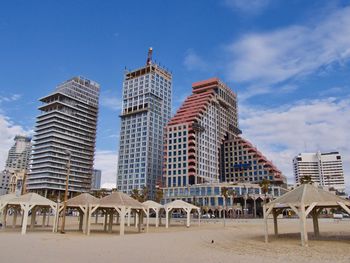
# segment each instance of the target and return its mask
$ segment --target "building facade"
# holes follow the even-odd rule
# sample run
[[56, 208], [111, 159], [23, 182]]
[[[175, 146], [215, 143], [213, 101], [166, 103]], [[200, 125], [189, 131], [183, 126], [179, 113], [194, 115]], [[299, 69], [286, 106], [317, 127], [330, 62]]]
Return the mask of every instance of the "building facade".
[[20, 180], [17, 178], [22, 178], [24, 173], [26, 173], [29, 167], [29, 162], [32, 148], [31, 139], [30, 137], [20, 135], [16, 135], [14, 139], [15, 142], [13, 146], [10, 148], [6, 162], [4, 170], [0, 175], [0, 195], [5, 194], [9, 192], [15, 192], [9, 190], [13, 189], [20, 189], [22, 186], [22, 179]]
[[[163, 175], [165, 180], [163, 186], [164, 202], [180, 199], [201, 206], [204, 213], [210, 211], [217, 214], [227, 213], [242, 213], [256, 216], [262, 214], [262, 204], [264, 200], [277, 197], [286, 192], [286, 178], [282, 175], [281, 171], [248, 141], [242, 137], [238, 124], [237, 96], [231, 89], [217, 78], [213, 78], [203, 81], [197, 82], [192, 85], [192, 94], [184, 102], [165, 128], [164, 151], [164, 166]], [[225, 201], [221, 192], [223, 188], [234, 191], [235, 197], [231, 197]], [[268, 193], [263, 193], [259, 184], [268, 179], [270, 184]]]
[[239, 182], [260, 183], [265, 179], [275, 185], [287, 184], [286, 178], [278, 168], [270, 161], [255, 147], [247, 140], [240, 136], [237, 136], [225, 141], [223, 151], [224, 149], [224, 161], [225, 167], [223, 172], [223, 176], [221, 181], [237, 183]]
[[172, 77], [170, 72], [156, 64], [152, 62], [150, 55], [144, 67], [131, 71], [127, 71], [124, 76], [123, 91], [123, 103], [121, 116], [121, 123], [117, 177], [117, 190], [125, 193], [130, 194], [133, 189], [140, 189], [147, 187], [150, 194], [150, 198], [154, 198], [155, 186], [158, 180], [161, 180], [163, 163], [163, 128], [169, 120], [171, 115]]
[[306, 176], [310, 176], [312, 181], [324, 187], [331, 188], [336, 190], [342, 194], [345, 190], [344, 172], [343, 169], [342, 158], [339, 152], [326, 152], [324, 153], [319, 152], [315, 153], [301, 153], [293, 159], [293, 164], [295, 180], [297, 184], [301, 184], [301, 179]]
[[100, 170], [94, 169], [93, 172], [92, 177], [91, 190], [97, 190], [101, 188], [101, 181], [102, 171]]
[[41, 114], [37, 117], [31, 162], [30, 172], [27, 179], [27, 190], [40, 193], [45, 196], [55, 197], [59, 198], [63, 193], [65, 189], [67, 171], [69, 174], [69, 193], [86, 192], [91, 189], [91, 180], [93, 168], [97, 123], [100, 85], [95, 82], [82, 77], [74, 77], [59, 85], [54, 92], [40, 99], [43, 104], [39, 108]]
[[229, 137], [238, 135], [241, 132], [238, 128], [237, 113], [237, 103], [236, 94], [216, 77], [208, 80], [194, 83], [192, 87], [192, 94], [184, 102], [165, 128], [164, 163], [165, 187], [174, 187], [205, 183], [216, 183], [220, 182], [220, 175], [223, 171], [221, 149], [223, 144]]

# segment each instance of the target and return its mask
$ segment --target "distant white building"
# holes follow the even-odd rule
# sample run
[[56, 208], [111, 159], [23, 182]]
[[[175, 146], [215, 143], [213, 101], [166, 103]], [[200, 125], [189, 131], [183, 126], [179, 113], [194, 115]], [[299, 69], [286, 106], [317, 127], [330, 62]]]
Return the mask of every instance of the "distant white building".
[[301, 180], [304, 176], [311, 176], [312, 181], [324, 187], [333, 188], [340, 192], [345, 192], [345, 187], [344, 174], [341, 155], [337, 152], [332, 152], [324, 153], [318, 152], [316, 153], [302, 153], [297, 156], [293, 159], [294, 174], [296, 183], [299, 184]]
[[[23, 173], [24, 174], [28, 168], [29, 164], [29, 160], [31, 152], [32, 146], [30, 137], [20, 135], [16, 135], [14, 139], [15, 142], [13, 146], [10, 148], [6, 162], [5, 168], [0, 174], [0, 195], [3, 195], [9, 192], [10, 188], [14, 190], [10, 192], [13, 192], [18, 188], [19, 190], [22, 186], [22, 180], [16, 180], [20, 177], [23, 177]], [[9, 186], [12, 184], [12, 187]], [[14, 188], [14, 184], [16, 185]]]
[[101, 187], [101, 179], [102, 171], [100, 170], [94, 169], [92, 174], [92, 178], [91, 189], [93, 190], [100, 189]]

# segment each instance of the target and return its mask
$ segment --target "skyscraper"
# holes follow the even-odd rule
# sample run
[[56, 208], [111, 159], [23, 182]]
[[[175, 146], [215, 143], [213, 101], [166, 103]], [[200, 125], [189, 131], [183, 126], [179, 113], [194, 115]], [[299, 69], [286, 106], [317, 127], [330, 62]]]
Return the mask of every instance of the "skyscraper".
[[212, 183], [219, 182], [223, 169], [222, 147], [225, 140], [232, 136], [239, 134], [237, 115], [237, 100], [236, 95], [233, 91], [217, 78], [214, 78], [192, 84], [192, 94], [185, 101], [165, 128], [165, 158], [164, 173], [167, 187], [182, 186], [203, 183]]
[[301, 179], [305, 176], [310, 176], [312, 181], [324, 187], [333, 188], [340, 192], [345, 192], [345, 187], [344, 174], [341, 155], [337, 152], [326, 152], [324, 153], [318, 152], [316, 153], [301, 153], [293, 159], [294, 172], [295, 180], [297, 184], [301, 183]]
[[10, 149], [8, 155], [4, 171], [0, 175], [0, 194], [6, 194], [9, 188], [11, 182], [11, 178], [17, 175], [24, 174], [29, 166], [29, 160], [31, 152], [31, 139], [32, 138], [20, 135], [16, 135], [14, 139], [15, 143]]
[[102, 171], [100, 170], [94, 169], [93, 171], [92, 178], [91, 189], [93, 190], [97, 190], [101, 188], [101, 179]]
[[41, 114], [37, 117], [31, 163], [31, 169], [27, 181], [27, 190], [37, 192], [46, 196], [50, 195], [55, 197], [64, 192], [68, 165], [70, 159], [70, 165], [69, 192], [85, 192], [91, 190], [91, 180], [93, 167], [97, 125], [99, 94], [100, 87], [97, 83], [82, 77], [74, 77], [59, 85], [54, 92], [40, 99], [43, 105], [39, 107]]
[[150, 49], [148, 58], [145, 66], [132, 71], [126, 71], [124, 76], [123, 91], [123, 103], [121, 116], [121, 123], [118, 164], [117, 179], [117, 190], [130, 194], [133, 189], [141, 189], [146, 186], [149, 190], [151, 199], [154, 195], [155, 187], [157, 180], [161, 180], [163, 161], [163, 128], [170, 119], [171, 111], [172, 79], [171, 73], [164, 68], [152, 61], [152, 49]]

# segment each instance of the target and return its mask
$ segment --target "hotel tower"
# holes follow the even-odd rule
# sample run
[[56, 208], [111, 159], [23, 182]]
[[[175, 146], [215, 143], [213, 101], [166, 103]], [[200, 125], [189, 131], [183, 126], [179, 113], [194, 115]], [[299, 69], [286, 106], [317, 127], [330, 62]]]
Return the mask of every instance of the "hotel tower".
[[117, 173], [117, 190], [130, 194], [133, 189], [141, 189], [146, 186], [149, 191], [149, 198], [153, 198], [156, 184], [162, 178], [163, 156], [163, 130], [171, 115], [172, 76], [169, 71], [152, 61], [152, 49], [149, 49], [148, 58], [145, 66], [135, 70], [125, 72], [123, 86], [123, 103], [121, 115], [121, 123], [118, 164]]
[[31, 162], [31, 166], [27, 181], [27, 190], [41, 194], [50, 197], [55, 198], [64, 192], [65, 188], [67, 171], [69, 166], [69, 193], [88, 192], [91, 188], [91, 180], [93, 169], [96, 135], [100, 86], [95, 82], [82, 77], [74, 77], [59, 85], [54, 92], [40, 99], [43, 105], [39, 107], [41, 114], [37, 117]]

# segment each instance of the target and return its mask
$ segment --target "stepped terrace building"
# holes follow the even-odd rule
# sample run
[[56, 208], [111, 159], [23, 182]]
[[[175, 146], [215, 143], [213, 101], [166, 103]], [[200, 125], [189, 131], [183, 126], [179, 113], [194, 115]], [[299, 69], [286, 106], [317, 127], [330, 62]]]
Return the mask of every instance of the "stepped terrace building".
[[[259, 184], [265, 179], [269, 180], [272, 187], [277, 189], [269, 198], [281, 195], [286, 179], [273, 163], [247, 141], [240, 136], [241, 132], [238, 126], [237, 107], [237, 96], [232, 90], [217, 78], [213, 78], [203, 81], [197, 82], [192, 85], [192, 94], [184, 102], [165, 128], [164, 163], [164, 170], [163, 174], [165, 180], [163, 189], [165, 200], [183, 199], [184, 201], [196, 201], [199, 206], [223, 207], [221, 192], [221, 187], [230, 187], [234, 184], [239, 185], [235, 190], [240, 198], [240, 202], [245, 211], [251, 207], [250, 212], [254, 210], [256, 216], [256, 202], [261, 206], [262, 201], [268, 197], [263, 196]], [[254, 191], [256, 198], [249, 198], [248, 193], [244, 190], [248, 184], [254, 184]], [[247, 205], [247, 200], [254, 200], [253, 205]], [[202, 196], [198, 199], [194, 200], [194, 196]]]
[[148, 187], [150, 199], [154, 197], [156, 183], [161, 180], [162, 176], [163, 160], [163, 138], [164, 134], [163, 130], [171, 115], [172, 77], [171, 73], [164, 68], [153, 62], [151, 58], [152, 50], [150, 49], [148, 58], [145, 66], [135, 70], [126, 72], [124, 76], [123, 91], [123, 104], [121, 116], [121, 123], [117, 177], [117, 190], [131, 195], [132, 189], [137, 189], [141, 190], [144, 187]]
[[225, 140], [230, 136], [234, 136], [240, 133], [237, 120], [237, 107], [236, 94], [216, 77], [208, 80], [194, 83], [192, 87], [192, 94], [185, 101], [167, 125], [165, 129], [165, 140], [164, 175], [166, 178], [166, 187], [183, 186], [202, 183], [218, 183], [220, 179], [222, 154], [221, 148]]
[[59, 85], [54, 92], [40, 99], [43, 105], [39, 107], [41, 114], [37, 117], [30, 171], [27, 181], [27, 190], [51, 197], [57, 197], [65, 191], [66, 175], [69, 166], [70, 173], [69, 184], [69, 192], [88, 192], [91, 188], [91, 180], [93, 168], [98, 112], [99, 92], [100, 88], [98, 83], [82, 77], [75, 77]]
[[270, 161], [255, 147], [247, 140], [240, 136], [236, 136], [224, 142], [224, 161], [225, 167], [223, 171], [222, 181], [227, 182], [240, 182], [261, 183], [264, 179], [276, 184], [286, 184], [286, 178], [278, 168]]

